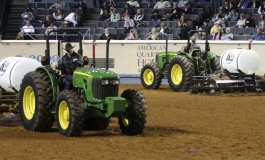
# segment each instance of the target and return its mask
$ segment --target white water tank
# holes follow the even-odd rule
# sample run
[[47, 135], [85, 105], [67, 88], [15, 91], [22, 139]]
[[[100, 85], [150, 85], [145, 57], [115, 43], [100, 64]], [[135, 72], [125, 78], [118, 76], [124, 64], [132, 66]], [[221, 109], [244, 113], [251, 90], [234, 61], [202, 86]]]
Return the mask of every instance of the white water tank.
[[229, 49], [222, 53], [220, 60], [220, 64], [222, 68], [227, 70], [231, 73], [239, 73], [238, 70], [241, 70], [243, 73], [248, 74], [252, 74], [256, 72], [259, 68], [260, 64], [260, 57], [257, 52], [253, 51], [255, 50], [241, 49]]
[[33, 71], [37, 68], [41, 66], [40, 62], [30, 58], [20, 57], [5, 57], [7, 58], [0, 59], [0, 85], [3, 89], [7, 91], [14, 92], [13, 88], [18, 91], [20, 90], [20, 85], [25, 74], [26, 74], [29, 72]]

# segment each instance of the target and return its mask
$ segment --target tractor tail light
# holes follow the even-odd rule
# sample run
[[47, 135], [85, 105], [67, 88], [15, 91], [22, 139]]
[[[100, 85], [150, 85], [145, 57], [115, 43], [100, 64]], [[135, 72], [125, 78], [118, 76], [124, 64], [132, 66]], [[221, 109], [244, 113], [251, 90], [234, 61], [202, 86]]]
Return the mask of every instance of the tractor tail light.
[[47, 61], [46, 57], [42, 57], [41, 59], [41, 63], [44, 67], [46, 65], [46, 61]]
[[84, 65], [88, 65], [89, 59], [87, 56], [84, 56], [83, 59]]

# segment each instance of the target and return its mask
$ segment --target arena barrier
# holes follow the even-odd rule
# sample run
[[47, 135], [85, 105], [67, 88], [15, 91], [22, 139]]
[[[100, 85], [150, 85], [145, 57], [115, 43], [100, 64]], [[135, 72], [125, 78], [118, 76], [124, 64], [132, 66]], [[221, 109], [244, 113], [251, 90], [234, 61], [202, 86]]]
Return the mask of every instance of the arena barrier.
[[[161, 40], [153, 41], [144, 40], [138, 41], [139, 40], [132, 41], [126, 40], [122, 41], [118, 40], [112, 40], [110, 47], [110, 54], [111, 62], [114, 63], [110, 69], [121, 75], [123, 77], [138, 77], [143, 66], [145, 64], [155, 60], [156, 53], [160, 52], [164, 52], [166, 47], [165, 40]], [[44, 53], [46, 45], [45, 46], [45, 41], [18, 41], [2, 40], [0, 43], [0, 58], [11, 56], [20, 56], [29, 57], [40, 61]], [[97, 59], [104, 59], [106, 55], [106, 41], [102, 40], [93, 41], [91, 40], [85, 40], [83, 44], [84, 54], [90, 58], [90, 62], [92, 61], [93, 53]], [[209, 41], [211, 47], [211, 51], [217, 54], [217, 55], [221, 55], [224, 51], [228, 49], [239, 48], [243, 48], [247, 49], [249, 46], [249, 41]], [[263, 76], [265, 72], [265, 65], [264, 61], [265, 57], [265, 48], [264, 46], [265, 42], [259, 41], [252, 42], [251, 49], [255, 50], [260, 56], [261, 63], [260, 70], [256, 73]], [[169, 40], [168, 51], [179, 51], [182, 47], [187, 45], [187, 41], [177, 40]], [[57, 41], [51, 41], [50, 45], [51, 53], [51, 60], [53, 64], [58, 62], [59, 58], [57, 55], [57, 49], [58, 45]], [[204, 51], [204, 41], [197, 41], [197, 42]], [[65, 44], [61, 44], [61, 55], [65, 53], [63, 49]], [[76, 45], [75, 50], [78, 51], [78, 45], [74, 43], [72, 44]]]

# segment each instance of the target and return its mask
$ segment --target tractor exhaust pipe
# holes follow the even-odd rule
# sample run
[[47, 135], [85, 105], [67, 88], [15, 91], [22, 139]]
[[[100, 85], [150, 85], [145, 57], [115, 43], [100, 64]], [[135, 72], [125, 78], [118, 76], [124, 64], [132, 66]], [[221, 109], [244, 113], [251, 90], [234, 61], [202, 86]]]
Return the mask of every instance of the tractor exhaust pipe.
[[166, 64], [168, 64], [168, 34], [166, 37]]
[[107, 39], [106, 50], [106, 70], [110, 69], [109, 68], [109, 45], [111, 38], [109, 38]]

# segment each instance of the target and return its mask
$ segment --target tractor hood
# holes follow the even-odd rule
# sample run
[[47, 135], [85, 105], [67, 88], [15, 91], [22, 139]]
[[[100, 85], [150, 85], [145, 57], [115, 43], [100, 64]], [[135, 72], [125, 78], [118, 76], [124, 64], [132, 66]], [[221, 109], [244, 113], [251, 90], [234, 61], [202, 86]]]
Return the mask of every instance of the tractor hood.
[[111, 71], [103, 69], [93, 68], [77, 68], [74, 72], [75, 75], [81, 75], [86, 76], [91, 78], [110, 79], [117, 79], [119, 78], [118, 74], [115, 73]]

